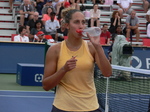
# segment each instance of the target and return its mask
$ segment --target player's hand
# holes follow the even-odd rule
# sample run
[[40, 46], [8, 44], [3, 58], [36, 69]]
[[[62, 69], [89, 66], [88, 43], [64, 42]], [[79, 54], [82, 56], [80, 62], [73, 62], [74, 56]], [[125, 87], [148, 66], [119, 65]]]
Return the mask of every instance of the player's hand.
[[90, 36], [87, 32], [87, 36], [90, 40], [93, 45], [99, 45], [100, 43], [100, 36], [92, 36], [94, 37]]
[[76, 68], [76, 63], [77, 61], [76, 56], [72, 56], [72, 58], [68, 60], [67, 61], [64, 66], [63, 69], [67, 72], [75, 68]]

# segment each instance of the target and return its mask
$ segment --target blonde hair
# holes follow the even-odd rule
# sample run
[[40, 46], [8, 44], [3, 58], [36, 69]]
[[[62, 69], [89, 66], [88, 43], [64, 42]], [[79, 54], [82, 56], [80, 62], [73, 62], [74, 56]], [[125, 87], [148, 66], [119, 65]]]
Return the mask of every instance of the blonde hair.
[[63, 19], [65, 23], [69, 23], [72, 18], [72, 16], [75, 12], [79, 12], [83, 13], [81, 11], [74, 8], [72, 7], [67, 8], [63, 9], [61, 14]]

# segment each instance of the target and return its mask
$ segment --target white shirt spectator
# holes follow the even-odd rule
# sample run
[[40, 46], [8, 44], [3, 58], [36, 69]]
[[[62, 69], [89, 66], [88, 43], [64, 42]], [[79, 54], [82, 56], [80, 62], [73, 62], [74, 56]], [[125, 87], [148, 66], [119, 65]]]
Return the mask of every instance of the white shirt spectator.
[[95, 13], [93, 8], [92, 10], [91, 8], [90, 13], [91, 18], [95, 17], [100, 18], [101, 12], [98, 8], [96, 12]]
[[147, 35], [150, 39], [150, 24], [148, 24], [147, 29]]
[[29, 38], [27, 36], [23, 36], [23, 38], [20, 34], [16, 36], [14, 36], [14, 41], [17, 42], [29, 42]]
[[150, 10], [148, 10], [146, 14], [146, 15], [150, 15]]
[[50, 32], [48, 33], [52, 34], [56, 33], [57, 29], [60, 28], [60, 24], [59, 24], [58, 20], [54, 20], [53, 23], [51, 20], [47, 20], [45, 24], [45, 28], [46, 32]]
[[132, 4], [133, 2], [133, 0], [117, 0], [117, 3], [120, 3], [123, 8], [128, 8], [131, 2]]

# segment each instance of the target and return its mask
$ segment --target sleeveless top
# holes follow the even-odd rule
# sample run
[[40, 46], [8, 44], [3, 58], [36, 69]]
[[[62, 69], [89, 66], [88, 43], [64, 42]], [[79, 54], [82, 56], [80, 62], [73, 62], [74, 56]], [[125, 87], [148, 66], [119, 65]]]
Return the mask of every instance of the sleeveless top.
[[76, 57], [77, 61], [76, 64], [76, 68], [71, 70], [66, 73], [57, 86], [55, 98], [53, 104], [55, 107], [61, 110], [68, 111], [90, 111], [95, 110], [99, 108], [98, 100], [97, 99], [96, 90], [94, 82], [94, 60], [91, 54], [90, 54], [87, 42], [83, 40], [82, 43], [81, 47], [76, 51], [71, 51], [68, 49], [66, 45], [66, 41], [62, 41], [61, 46], [57, 67], [57, 71], [65, 65], [66, 61], [72, 58], [72, 56], [78, 56]]

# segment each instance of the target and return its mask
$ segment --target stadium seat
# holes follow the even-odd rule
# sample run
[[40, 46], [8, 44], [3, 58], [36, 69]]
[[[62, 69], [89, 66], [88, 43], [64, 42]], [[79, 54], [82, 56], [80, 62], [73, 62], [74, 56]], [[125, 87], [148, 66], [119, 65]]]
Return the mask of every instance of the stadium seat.
[[51, 35], [45, 35], [45, 39], [53, 39]]
[[14, 36], [18, 35], [16, 34], [11, 34], [11, 41], [14, 41]]
[[143, 46], [150, 46], [150, 39], [143, 39]]

